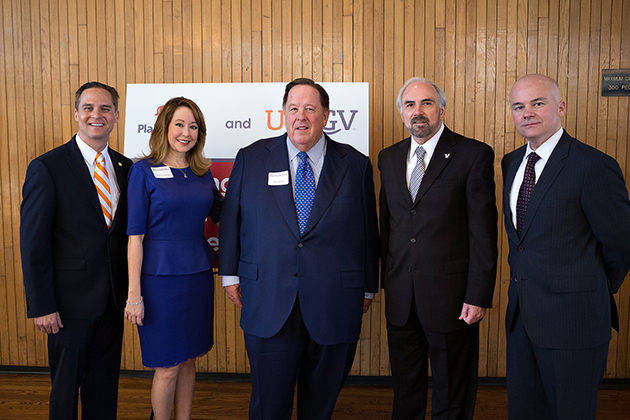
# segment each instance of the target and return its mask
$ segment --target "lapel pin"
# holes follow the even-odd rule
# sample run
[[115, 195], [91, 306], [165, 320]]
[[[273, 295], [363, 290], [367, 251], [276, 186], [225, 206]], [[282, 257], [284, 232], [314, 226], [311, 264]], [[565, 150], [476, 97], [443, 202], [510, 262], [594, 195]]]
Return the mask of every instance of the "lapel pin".
[[445, 153], [444, 156], [445, 158], [449, 158], [450, 157], [450, 153]]
[[122, 167], [122, 163], [120, 162], [118, 162], [118, 166]]

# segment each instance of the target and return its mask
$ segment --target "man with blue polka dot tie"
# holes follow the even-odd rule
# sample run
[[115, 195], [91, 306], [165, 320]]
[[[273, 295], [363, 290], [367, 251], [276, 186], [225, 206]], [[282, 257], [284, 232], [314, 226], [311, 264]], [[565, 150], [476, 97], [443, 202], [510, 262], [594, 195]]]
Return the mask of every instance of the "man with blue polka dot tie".
[[329, 114], [329, 96], [323, 88], [309, 79], [295, 79], [286, 86], [283, 105], [286, 135], [261, 140], [239, 151], [232, 170], [221, 217], [219, 270], [228, 296], [241, 309], [241, 324], [251, 368], [252, 386], [249, 419], [291, 420], [296, 383], [298, 384], [297, 419], [331, 419], [338, 395], [351, 369], [361, 328], [362, 314], [367, 311], [378, 288], [379, 241], [372, 167], [369, 159], [350, 146], [336, 142], [323, 133]]

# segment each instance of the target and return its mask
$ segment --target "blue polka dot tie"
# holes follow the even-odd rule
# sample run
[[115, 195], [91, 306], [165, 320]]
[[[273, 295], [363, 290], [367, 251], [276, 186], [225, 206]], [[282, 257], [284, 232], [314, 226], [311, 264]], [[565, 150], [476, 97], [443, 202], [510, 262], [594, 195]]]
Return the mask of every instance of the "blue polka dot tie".
[[532, 152], [528, 157], [528, 159], [525, 170], [523, 181], [520, 187], [518, 195], [516, 208], [517, 216], [517, 232], [520, 238], [529, 201], [535, 186], [536, 178], [534, 167], [536, 163], [540, 158], [536, 153]]
[[315, 181], [312, 169], [307, 160], [308, 156], [305, 152], [299, 152], [298, 156], [301, 160], [296, 171], [295, 188], [295, 201], [299, 228], [301, 236], [303, 234], [311, 211], [315, 193]]

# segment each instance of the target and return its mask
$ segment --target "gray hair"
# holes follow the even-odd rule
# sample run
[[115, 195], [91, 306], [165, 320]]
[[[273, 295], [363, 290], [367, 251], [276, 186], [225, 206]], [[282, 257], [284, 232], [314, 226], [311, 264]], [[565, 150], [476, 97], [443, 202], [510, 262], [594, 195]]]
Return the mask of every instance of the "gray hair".
[[434, 87], [438, 95], [439, 106], [445, 108], [447, 107], [447, 100], [444, 91], [440, 88], [432, 81], [422, 77], [413, 77], [407, 80], [400, 90], [396, 102], [396, 104], [399, 111], [402, 115], [402, 97], [405, 91], [411, 84], [418, 83], [427, 83]]

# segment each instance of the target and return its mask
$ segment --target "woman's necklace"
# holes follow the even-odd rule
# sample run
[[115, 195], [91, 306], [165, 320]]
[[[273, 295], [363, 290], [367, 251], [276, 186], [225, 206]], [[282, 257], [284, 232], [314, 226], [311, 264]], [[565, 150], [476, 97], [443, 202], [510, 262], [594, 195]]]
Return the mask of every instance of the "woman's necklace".
[[166, 162], [163, 163], [166, 164], [166, 165], [172, 167], [170, 168], [175, 168], [179, 170], [182, 173], [183, 177], [187, 179], [188, 178], [187, 171], [188, 166], [184, 167], [184, 169], [180, 168], [179, 166], [171, 165], [170, 165]]

